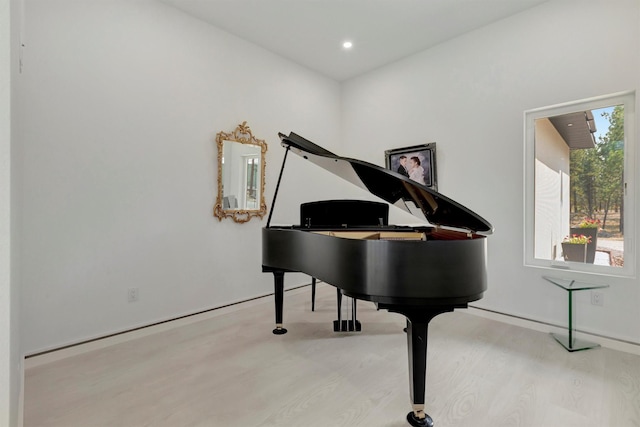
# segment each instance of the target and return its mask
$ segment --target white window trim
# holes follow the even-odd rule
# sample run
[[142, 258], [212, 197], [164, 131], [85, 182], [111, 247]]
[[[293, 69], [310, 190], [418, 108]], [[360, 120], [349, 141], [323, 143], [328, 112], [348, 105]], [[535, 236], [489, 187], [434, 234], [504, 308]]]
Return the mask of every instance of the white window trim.
[[[637, 214], [635, 206], [636, 152], [637, 136], [636, 132], [637, 110], [635, 91], [627, 91], [588, 99], [524, 111], [524, 241], [524, 266], [579, 272], [599, 275], [627, 277], [635, 278], [636, 272], [635, 221]], [[534, 124], [536, 119], [565, 114], [576, 111], [591, 110], [624, 103], [625, 119], [624, 129], [625, 135], [624, 181], [626, 185], [626, 191], [624, 197], [625, 236], [624, 241], [624, 267], [612, 267], [570, 262], [562, 262], [534, 258], [535, 184], [535, 145]]]

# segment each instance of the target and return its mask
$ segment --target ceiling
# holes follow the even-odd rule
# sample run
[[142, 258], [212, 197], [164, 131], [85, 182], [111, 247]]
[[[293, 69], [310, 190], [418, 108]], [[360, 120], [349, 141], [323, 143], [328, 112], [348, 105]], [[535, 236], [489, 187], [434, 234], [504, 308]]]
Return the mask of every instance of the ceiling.
[[[543, 3], [548, 0], [160, 0], [206, 22], [335, 80], [343, 81], [421, 51], [458, 36]], [[341, 47], [344, 40], [353, 41], [353, 48], [347, 51]]]

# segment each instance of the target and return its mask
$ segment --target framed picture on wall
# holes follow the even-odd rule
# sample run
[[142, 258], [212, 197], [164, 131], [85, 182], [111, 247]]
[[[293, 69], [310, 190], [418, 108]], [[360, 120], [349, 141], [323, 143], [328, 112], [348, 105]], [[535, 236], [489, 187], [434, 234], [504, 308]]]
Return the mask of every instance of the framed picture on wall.
[[401, 148], [391, 149], [385, 151], [385, 162], [386, 168], [405, 176], [433, 190], [437, 191], [436, 169], [436, 142], [426, 144]]

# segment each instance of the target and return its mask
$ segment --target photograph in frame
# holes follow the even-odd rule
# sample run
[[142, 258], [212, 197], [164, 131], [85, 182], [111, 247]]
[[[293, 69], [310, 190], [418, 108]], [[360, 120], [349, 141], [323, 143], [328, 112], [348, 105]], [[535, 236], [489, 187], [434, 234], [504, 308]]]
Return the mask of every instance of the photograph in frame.
[[437, 191], [436, 169], [436, 142], [426, 144], [387, 150], [385, 152], [385, 166], [386, 168], [409, 178], [431, 189]]

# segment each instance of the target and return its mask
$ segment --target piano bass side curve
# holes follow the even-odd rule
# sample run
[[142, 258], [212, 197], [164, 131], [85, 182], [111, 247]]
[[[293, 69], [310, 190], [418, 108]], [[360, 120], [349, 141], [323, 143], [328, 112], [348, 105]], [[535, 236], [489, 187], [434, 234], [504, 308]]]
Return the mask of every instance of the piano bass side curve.
[[355, 298], [379, 303], [421, 305], [463, 304], [480, 299], [487, 287], [486, 282], [485, 239], [477, 234], [475, 238], [469, 238], [466, 233], [409, 228], [395, 231], [357, 230], [313, 231], [293, 228], [263, 228], [262, 233], [264, 267], [305, 273], [338, 287], [347, 295]]
[[[279, 335], [287, 332], [283, 325], [284, 273], [289, 272], [302, 272], [322, 280], [342, 290], [343, 294], [359, 299], [375, 302], [379, 308], [402, 314], [407, 318], [407, 335], [412, 411], [407, 414], [407, 421], [414, 426], [433, 426], [433, 421], [425, 411], [426, 361], [428, 324], [434, 316], [460, 308], [466, 308], [468, 303], [480, 299], [487, 288], [486, 277], [486, 235], [492, 233], [492, 226], [483, 218], [456, 202], [395, 172], [362, 161], [340, 157], [292, 133], [280, 136], [286, 152], [267, 225], [262, 231], [262, 257], [263, 271], [273, 273], [274, 277], [276, 327], [273, 332]], [[341, 228], [316, 228], [309, 225], [271, 227], [270, 222], [288, 151], [293, 151], [302, 157], [367, 190], [387, 202], [413, 213], [418, 212], [433, 226], [412, 227], [389, 225]]]

